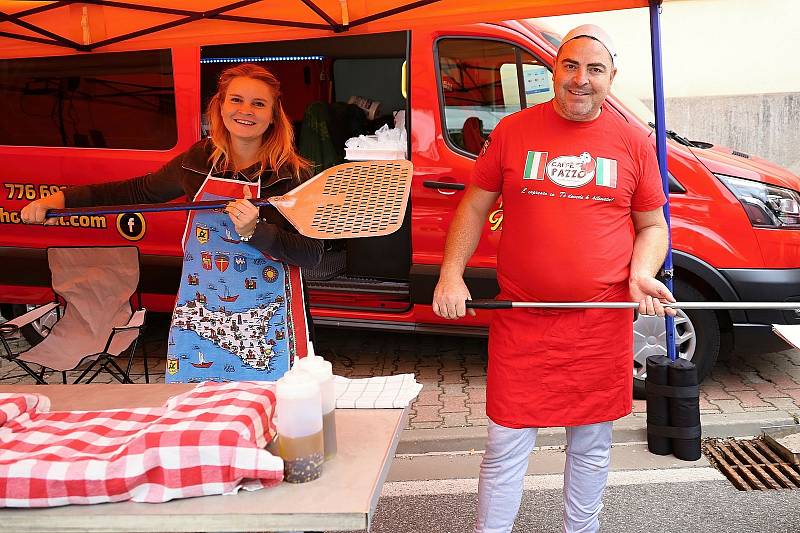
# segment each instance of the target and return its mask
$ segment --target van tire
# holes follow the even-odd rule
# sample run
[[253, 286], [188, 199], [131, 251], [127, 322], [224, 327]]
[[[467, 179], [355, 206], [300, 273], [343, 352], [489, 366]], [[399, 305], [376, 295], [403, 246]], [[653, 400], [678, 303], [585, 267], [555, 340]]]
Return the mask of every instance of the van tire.
[[[719, 319], [715, 311], [704, 309], [693, 309], [680, 312], [676, 319], [676, 343], [679, 357], [691, 360], [696, 366], [700, 383], [711, 372], [719, 356], [721, 343], [721, 331]], [[673, 291], [677, 301], [707, 301], [706, 297], [691, 285], [681, 280], [674, 280]], [[633, 388], [635, 399], [645, 399], [645, 388], [644, 379], [634, 377]], [[685, 340], [681, 343], [680, 336], [685, 336]], [[659, 351], [665, 355], [663, 348]]]

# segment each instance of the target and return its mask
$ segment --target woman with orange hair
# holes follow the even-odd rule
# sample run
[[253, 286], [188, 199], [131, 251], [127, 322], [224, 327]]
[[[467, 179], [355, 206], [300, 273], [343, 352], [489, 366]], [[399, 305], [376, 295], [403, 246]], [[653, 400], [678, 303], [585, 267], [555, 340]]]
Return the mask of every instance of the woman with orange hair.
[[20, 214], [24, 223], [54, 223], [45, 217], [47, 210], [68, 207], [166, 202], [183, 196], [195, 200], [231, 199], [224, 212], [190, 210], [183, 240], [184, 255], [183, 272], [170, 332], [166, 377], [168, 382], [248, 380], [276, 380], [288, 369], [293, 359], [307, 354], [308, 325], [299, 267], [316, 267], [323, 254], [322, 242], [299, 235], [275, 209], [256, 207], [249, 198], [283, 195], [309, 177], [309, 165], [295, 151], [293, 130], [281, 104], [280, 82], [266, 69], [255, 64], [239, 64], [221, 73], [217, 91], [208, 104], [210, 134], [155, 172], [129, 180], [69, 188], [26, 205]]

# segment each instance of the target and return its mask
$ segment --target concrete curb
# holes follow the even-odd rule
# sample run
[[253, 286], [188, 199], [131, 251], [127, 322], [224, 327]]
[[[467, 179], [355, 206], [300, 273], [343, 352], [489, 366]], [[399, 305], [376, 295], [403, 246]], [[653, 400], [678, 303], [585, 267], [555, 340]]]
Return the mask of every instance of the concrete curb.
[[[406, 429], [401, 434], [397, 450], [397, 454], [414, 454], [460, 452], [485, 449], [486, 427], [472, 427], [427, 429]], [[768, 412], [718, 413], [700, 415], [703, 437], [744, 437], [760, 435], [763, 427], [798, 424], [798, 420], [790, 413], [785, 411], [766, 411]], [[641, 414], [627, 416], [614, 422], [613, 443], [642, 442], [647, 441], [646, 430], [646, 416]], [[565, 430], [561, 428], [541, 428], [536, 446], [564, 445], [565, 440]]]

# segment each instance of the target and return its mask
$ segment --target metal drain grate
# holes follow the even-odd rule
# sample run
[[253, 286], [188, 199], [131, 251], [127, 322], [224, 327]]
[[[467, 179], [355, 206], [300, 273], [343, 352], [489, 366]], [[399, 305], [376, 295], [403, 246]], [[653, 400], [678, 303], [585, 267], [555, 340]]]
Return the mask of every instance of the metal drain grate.
[[800, 488], [800, 465], [785, 461], [772, 450], [762, 438], [746, 440], [726, 439], [706, 439], [703, 443], [703, 451], [709, 461], [729, 479], [735, 487], [742, 491], [757, 490], [779, 489], [783, 488], [794, 489]]

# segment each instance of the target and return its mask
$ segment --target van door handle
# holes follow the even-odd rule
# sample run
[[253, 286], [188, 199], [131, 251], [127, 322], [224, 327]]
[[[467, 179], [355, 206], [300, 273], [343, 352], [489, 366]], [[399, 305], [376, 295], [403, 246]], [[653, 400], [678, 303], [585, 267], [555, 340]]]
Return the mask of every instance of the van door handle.
[[427, 188], [441, 189], [454, 190], [465, 190], [465, 185], [461, 183], [444, 182], [436, 181], [424, 181], [423, 186]]

